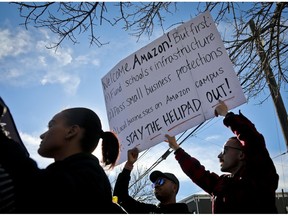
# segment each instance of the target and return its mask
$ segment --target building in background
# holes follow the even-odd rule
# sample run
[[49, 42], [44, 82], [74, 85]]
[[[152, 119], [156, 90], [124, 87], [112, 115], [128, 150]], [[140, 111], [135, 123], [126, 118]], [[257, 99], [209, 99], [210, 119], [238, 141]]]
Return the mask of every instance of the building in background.
[[[211, 196], [207, 194], [194, 194], [178, 202], [182, 203], [186, 203], [188, 205], [189, 211], [195, 214], [207, 214], [212, 213], [212, 207], [211, 209], [212, 204], [211, 200]], [[282, 192], [277, 192], [276, 195], [276, 203], [277, 209], [279, 214], [287, 214], [288, 212], [288, 192]], [[256, 195], [255, 198], [257, 198]]]
[[188, 206], [190, 212], [194, 214], [207, 214], [212, 213], [212, 207], [211, 209], [212, 204], [211, 200], [211, 196], [207, 194], [196, 194], [189, 196], [178, 202], [182, 203], [186, 203]]

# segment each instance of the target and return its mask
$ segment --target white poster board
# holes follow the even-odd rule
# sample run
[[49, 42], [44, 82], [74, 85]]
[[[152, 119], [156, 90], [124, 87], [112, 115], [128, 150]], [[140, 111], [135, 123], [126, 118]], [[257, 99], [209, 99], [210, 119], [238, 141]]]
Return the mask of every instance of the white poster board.
[[116, 133], [121, 143], [119, 164], [127, 160], [127, 150], [136, 147], [141, 151], [151, 147], [165, 140], [164, 134], [176, 135], [214, 117], [214, 109], [220, 100], [224, 101], [230, 110], [246, 102], [246, 99], [218, 31], [209, 12], [206, 12], [170, 31], [121, 61], [109, 72], [102, 79], [102, 83], [110, 129]]

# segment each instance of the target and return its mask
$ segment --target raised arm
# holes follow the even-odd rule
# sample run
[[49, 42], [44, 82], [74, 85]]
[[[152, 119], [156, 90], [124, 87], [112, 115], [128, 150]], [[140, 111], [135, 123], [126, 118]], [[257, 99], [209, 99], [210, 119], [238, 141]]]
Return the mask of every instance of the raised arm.
[[230, 128], [232, 132], [236, 135], [245, 150], [247, 165], [246, 164], [247, 171], [250, 175], [254, 177], [255, 185], [266, 188], [266, 189], [270, 188], [271, 192], [273, 192], [277, 189], [278, 185], [278, 181], [279, 177], [277, 173], [273, 162], [266, 147], [264, 136], [258, 132], [254, 124], [239, 111], [239, 114], [234, 114], [233, 112], [229, 112], [224, 118], [223, 122], [226, 127]]

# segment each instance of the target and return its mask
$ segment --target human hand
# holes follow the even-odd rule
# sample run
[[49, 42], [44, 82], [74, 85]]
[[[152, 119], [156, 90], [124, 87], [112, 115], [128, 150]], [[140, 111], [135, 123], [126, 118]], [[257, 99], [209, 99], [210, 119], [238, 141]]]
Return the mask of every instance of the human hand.
[[241, 140], [247, 139], [247, 137], [255, 137], [259, 135], [259, 133], [256, 128], [254, 124], [245, 116], [242, 114], [240, 110], [239, 109], [239, 114], [234, 114], [233, 112], [229, 112], [225, 117], [223, 121], [223, 123], [226, 127], [230, 128], [233, 133]]
[[227, 106], [223, 101], [219, 100], [219, 103], [216, 107], [214, 111], [215, 116], [218, 117], [219, 115], [221, 116], [225, 116], [228, 112], [228, 108]]
[[127, 158], [128, 158], [127, 162], [131, 164], [133, 164], [137, 161], [138, 157], [139, 151], [135, 146], [133, 149], [129, 149], [127, 152]]
[[169, 144], [169, 147], [173, 149], [175, 151], [179, 148], [181, 147], [177, 144], [175, 136], [170, 136], [167, 134], [164, 136], [166, 137]]

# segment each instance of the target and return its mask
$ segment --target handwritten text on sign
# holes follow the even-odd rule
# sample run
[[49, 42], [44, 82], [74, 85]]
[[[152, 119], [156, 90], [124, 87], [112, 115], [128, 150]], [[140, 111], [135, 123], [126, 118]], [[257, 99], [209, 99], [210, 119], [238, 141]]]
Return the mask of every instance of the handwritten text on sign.
[[214, 109], [219, 100], [225, 101], [229, 109], [242, 105], [246, 100], [238, 80], [219, 34], [209, 12], [205, 12], [194, 19], [169, 32], [121, 61], [106, 75], [102, 78], [102, 82], [110, 128], [117, 133], [121, 143], [121, 154], [118, 164], [126, 160], [127, 150], [136, 146], [141, 151], [159, 143], [165, 139], [164, 134], [176, 135], [214, 116]]

